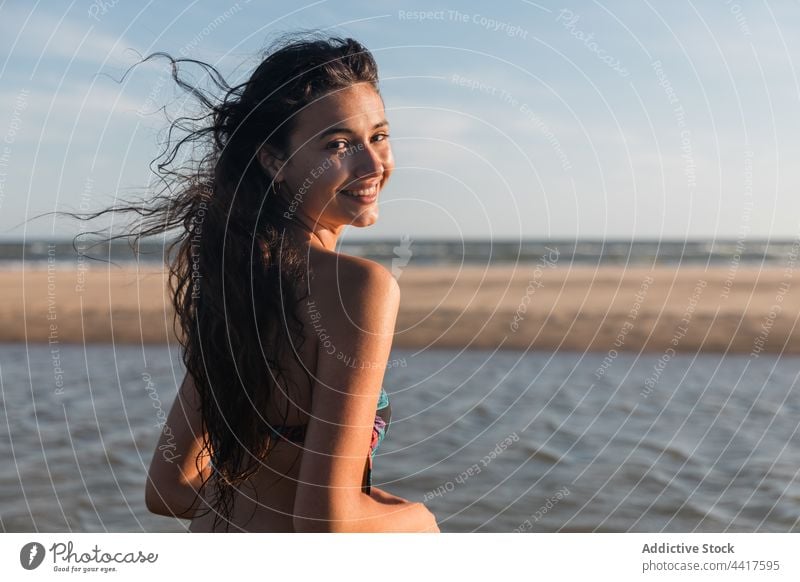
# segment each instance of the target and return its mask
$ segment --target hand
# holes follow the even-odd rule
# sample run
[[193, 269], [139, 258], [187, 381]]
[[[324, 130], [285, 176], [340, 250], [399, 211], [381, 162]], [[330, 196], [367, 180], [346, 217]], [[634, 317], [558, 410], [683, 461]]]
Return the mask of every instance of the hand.
[[372, 485], [371, 489], [370, 496], [377, 501], [386, 504], [397, 504], [408, 503], [408, 500], [404, 499], [400, 497], [378, 488]]
[[420, 503], [423, 509], [426, 514], [426, 521], [420, 533], [441, 533], [436, 520], [435, 516], [424, 504]]

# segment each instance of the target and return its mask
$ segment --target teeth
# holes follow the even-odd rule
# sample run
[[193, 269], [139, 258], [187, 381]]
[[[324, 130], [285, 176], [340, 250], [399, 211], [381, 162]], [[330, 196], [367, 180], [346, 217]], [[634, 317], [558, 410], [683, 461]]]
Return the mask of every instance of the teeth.
[[377, 186], [374, 186], [366, 189], [356, 190], [343, 190], [342, 192], [348, 195], [360, 197], [370, 197], [377, 193]]

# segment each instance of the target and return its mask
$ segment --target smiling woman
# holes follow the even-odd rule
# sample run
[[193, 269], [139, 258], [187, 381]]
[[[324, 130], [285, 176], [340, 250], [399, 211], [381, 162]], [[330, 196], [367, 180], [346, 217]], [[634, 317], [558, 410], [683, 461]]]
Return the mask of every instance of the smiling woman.
[[[395, 167], [388, 139], [388, 123], [384, 117], [383, 102], [374, 84], [367, 81], [340, 88], [321, 96], [295, 115], [294, 130], [289, 137], [288, 150], [291, 154], [287, 159], [282, 151], [268, 144], [259, 149], [258, 158], [264, 170], [273, 176], [276, 189], [281, 195], [291, 195], [288, 212], [284, 212], [284, 218], [318, 222], [317, 226], [307, 224], [307, 231], [336, 238], [344, 226], [370, 226], [378, 219], [377, 197]], [[334, 245], [320, 240], [325, 247], [333, 250]]]
[[[144, 59], [168, 58], [175, 82], [199, 100], [206, 112], [198, 117], [176, 119], [169, 130], [187, 134], [164, 151], [157, 166], [165, 188], [145, 205], [123, 205], [102, 211], [133, 211], [144, 217], [130, 230], [135, 238], [176, 230], [170, 285], [187, 372], [153, 455], [145, 491], [147, 507], [157, 514], [192, 519], [190, 531], [439, 531], [434, 517], [423, 504], [407, 501], [372, 486], [373, 454], [389, 430], [391, 407], [382, 386], [399, 304], [399, 287], [390, 273], [377, 263], [335, 252], [336, 244], [345, 226], [368, 227], [379, 219], [378, 198], [394, 167], [383, 101], [378, 89], [377, 66], [371, 54], [353, 39], [294, 37], [278, 42], [244, 84], [230, 88], [214, 66], [157, 52]], [[220, 100], [184, 80], [181, 69], [186, 64], [199, 66], [225, 95]], [[185, 145], [208, 153], [193, 166], [176, 164]]]

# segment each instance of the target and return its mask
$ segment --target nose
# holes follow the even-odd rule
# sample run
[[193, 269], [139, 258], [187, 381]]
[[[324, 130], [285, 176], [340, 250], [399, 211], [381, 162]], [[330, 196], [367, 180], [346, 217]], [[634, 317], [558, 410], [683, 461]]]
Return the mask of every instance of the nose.
[[354, 169], [355, 175], [359, 178], [368, 177], [382, 174], [384, 169], [384, 161], [378, 151], [372, 145], [366, 145], [361, 151], [357, 153], [357, 163]]

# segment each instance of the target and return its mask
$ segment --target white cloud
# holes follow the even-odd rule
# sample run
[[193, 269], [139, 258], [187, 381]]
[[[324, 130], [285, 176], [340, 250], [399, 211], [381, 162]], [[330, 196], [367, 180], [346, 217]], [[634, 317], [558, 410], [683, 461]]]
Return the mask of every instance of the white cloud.
[[30, 14], [19, 7], [4, 7], [0, 21], [0, 46], [10, 59], [25, 57], [71, 60], [100, 65], [130, 63], [135, 59], [135, 53], [127, 49], [136, 49], [135, 45], [126, 38], [102, 32], [95, 27], [95, 21], [86, 15], [85, 21], [80, 21], [70, 16], [52, 14], [42, 7]]
[[[78, 142], [88, 139], [93, 141], [101, 133], [110, 116], [118, 121], [137, 120], [134, 116], [144, 101], [128, 95], [121, 86], [97, 84], [93, 85], [74, 83], [66, 84], [57, 94], [42, 88], [31, 87], [24, 100], [24, 108], [19, 113], [19, 129], [16, 136], [17, 145], [36, 144], [40, 145], [65, 144], [69, 141]], [[0, 91], [0, 103], [15, 103], [20, 93], [9, 91]], [[0, 116], [0, 123], [5, 124], [5, 120]]]

